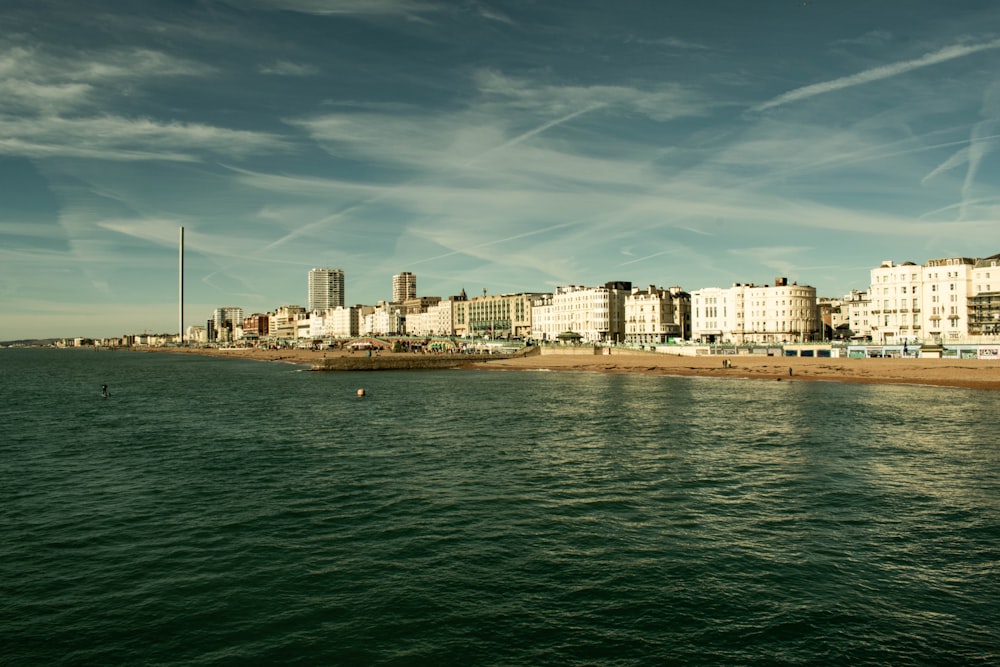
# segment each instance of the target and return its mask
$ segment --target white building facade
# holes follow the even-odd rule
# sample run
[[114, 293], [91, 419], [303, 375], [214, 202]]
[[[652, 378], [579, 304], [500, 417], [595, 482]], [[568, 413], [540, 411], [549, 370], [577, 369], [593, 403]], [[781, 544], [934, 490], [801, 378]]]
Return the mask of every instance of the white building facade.
[[242, 335], [243, 309], [238, 307], [230, 306], [216, 308], [213, 313], [215, 340], [223, 342], [231, 342], [239, 339]]
[[880, 266], [871, 270], [870, 300], [871, 336], [873, 341], [884, 344], [918, 341], [959, 341], [974, 332], [969, 304], [976, 301], [977, 286], [984, 281], [976, 279], [977, 260], [972, 258], [954, 257], [928, 260], [923, 266], [910, 262], [896, 264], [889, 260], [883, 261]]
[[850, 338], [857, 340], [866, 340], [871, 339], [872, 330], [871, 325], [870, 306], [871, 302], [868, 290], [853, 290], [842, 298], [842, 307], [847, 309], [848, 326], [850, 331]]
[[306, 315], [306, 311], [303, 307], [295, 305], [288, 305], [280, 307], [274, 311], [268, 314], [268, 336], [275, 339], [290, 339], [298, 337], [298, 320]]
[[407, 334], [422, 336], [450, 336], [454, 334], [453, 319], [453, 304], [451, 300], [443, 300], [435, 304], [427, 307], [425, 311], [406, 314], [405, 326]]
[[345, 306], [345, 279], [343, 270], [332, 268], [313, 268], [308, 275], [308, 308], [309, 312], [318, 311], [324, 311], [332, 308]]
[[553, 342], [559, 340], [560, 334], [577, 334], [581, 343], [621, 342], [625, 340], [626, 327], [625, 300], [632, 292], [630, 283], [613, 282], [601, 287], [588, 287], [571, 285], [557, 287], [550, 297], [537, 295], [532, 299], [531, 318], [531, 337], [537, 340]]
[[625, 329], [624, 342], [638, 344], [666, 343], [674, 339], [683, 339], [687, 336], [690, 324], [690, 297], [678, 287], [667, 289], [651, 285], [644, 290], [634, 286], [624, 302]]
[[321, 311], [315, 311], [309, 314], [309, 336], [314, 339], [335, 338], [348, 338], [357, 336], [359, 332], [359, 317], [360, 307], [339, 307]]
[[691, 292], [692, 338], [703, 342], [748, 343], [803, 342], [815, 339], [820, 330], [815, 287], [790, 283], [784, 278], [777, 278], [774, 285], [735, 284], [730, 288], [707, 288]]
[[978, 260], [973, 270], [973, 287], [974, 293], [969, 302], [970, 333], [976, 335], [984, 335], [995, 336], [1000, 335], [1000, 254]]
[[403, 332], [403, 324], [404, 320], [400, 306], [381, 300], [375, 307], [361, 317], [360, 327], [362, 335], [396, 335]]
[[417, 298], [417, 286], [415, 274], [408, 272], [402, 272], [393, 276], [392, 281], [392, 301], [398, 303]]

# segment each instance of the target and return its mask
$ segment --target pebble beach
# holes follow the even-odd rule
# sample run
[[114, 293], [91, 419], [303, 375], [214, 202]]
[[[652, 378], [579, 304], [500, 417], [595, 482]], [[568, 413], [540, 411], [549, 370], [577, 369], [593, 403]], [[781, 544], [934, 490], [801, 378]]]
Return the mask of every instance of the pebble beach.
[[[611, 354], [573, 355], [547, 354], [508, 358], [462, 364], [463, 368], [503, 370], [535, 370], [648, 374], [751, 379], [773, 381], [825, 381], [865, 383], [907, 384], [990, 390], [1000, 390], [1000, 361], [938, 358], [830, 358], [743, 356], [683, 356], [661, 353], [620, 352], [614, 349]], [[160, 351], [293, 363], [313, 366], [335, 356], [351, 356], [350, 352], [335, 350], [197, 349], [164, 348]], [[380, 352], [381, 357], [414, 357], [413, 353]], [[730, 366], [724, 366], [723, 359], [730, 360]]]

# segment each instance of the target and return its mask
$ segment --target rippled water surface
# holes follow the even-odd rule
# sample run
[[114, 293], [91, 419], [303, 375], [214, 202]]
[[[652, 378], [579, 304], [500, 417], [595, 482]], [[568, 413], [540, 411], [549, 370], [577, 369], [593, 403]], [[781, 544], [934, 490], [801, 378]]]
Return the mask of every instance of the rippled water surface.
[[817, 664], [1000, 664], [1000, 394], [959, 389], [532, 372], [474, 371], [312, 373], [284, 364], [127, 352], [0, 350], [0, 664], [460, 664], [464, 665]]

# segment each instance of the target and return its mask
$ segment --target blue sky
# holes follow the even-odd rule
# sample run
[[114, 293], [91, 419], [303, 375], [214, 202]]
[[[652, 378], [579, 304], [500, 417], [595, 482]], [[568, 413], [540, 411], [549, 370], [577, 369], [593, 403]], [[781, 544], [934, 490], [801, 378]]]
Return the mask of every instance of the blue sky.
[[0, 339], [177, 331], [177, 228], [186, 227], [187, 323], [203, 322], [217, 306], [236, 305], [250, 312], [306, 302], [307, 271], [315, 266], [343, 268], [349, 304], [389, 299], [393, 273], [414, 271], [421, 296], [547, 290], [566, 284], [596, 285], [612, 280], [696, 289], [786, 276], [832, 297], [867, 285], [870, 269], [885, 259], [922, 262], [935, 257], [992, 255], [1000, 250], [1000, 6], [993, 0], [630, 1], [582, 0], [226, 0], [159, 1], [4, 0], [0, 13]]

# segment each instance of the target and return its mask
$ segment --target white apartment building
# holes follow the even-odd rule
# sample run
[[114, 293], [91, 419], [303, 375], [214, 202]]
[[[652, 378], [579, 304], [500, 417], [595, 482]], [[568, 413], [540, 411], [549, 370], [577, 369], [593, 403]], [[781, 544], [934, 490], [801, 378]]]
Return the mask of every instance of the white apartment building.
[[[925, 333], [923, 337], [929, 336], [933, 339], [952, 340], [963, 338], [969, 334], [969, 321], [968, 302], [974, 291], [972, 274], [976, 261], [969, 258], [930, 259], [923, 268], [923, 292], [925, 308], [923, 313], [909, 313], [911, 323], [919, 322], [921, 314], [925, 319], [921, 324]], [[920, 301], [910, 298], [909, 301], [911, 312], [913, 304], [919, 306]], [[906, 321], [904, 313], [898, 313], [904, 325]], [[905, 338], [905, 330], [901, 326], [899, 331], [901, 336]], [[921, 337], [913, 334], [911, 329], [910, 338]], [[908, 301], [904, 300], [899, 305], [906, 306]], [[888, 340], [888, 334], [892, 333], [891, 328], [884, 337]]]
[[847, 321], [852, 339], [861, 340], [871, 339], [872, 329], [872, 323], [869, 311], [871, 302], [868, 290], [853, 290], [842, 298], [842, 309], [847, 309]]
[[453, 319], [453, 304], [451, 300], [442, 300], [436, 304], [429, 306], [422, 312], [412, 312], [406, 315], [405, 326], [407, 334], [422, 336], [449, 336], [454, 334]]
[[343, 269], [323, 268], [313, 268], [308, 275], [308, 308], [310, 312], [327, 310], [331, 308], [344, 306], [345, 300], [345, 281]]
[[[744, 329], [742, 315], [743, 300], [742, 285], [737, 284], [730, 288], [709, 287], [693, 291], [691, 295], [691, 337], [695, 340], [710, 342], [743, 342], [742, 336], [737, 334]], [[741, 317], [737, 322], [737, 312]]]
[[303, 340], [307, 340], [317, 337], [312, 334], [312, 319], [309, 312], [298, 317], [295, 323], [295, 333], [294, 338]]
[[340, 307], [329, 310], [326, 314], [327, 330], [327, 335], [334, 338], [348, 338], [357, 336], [360, 331], [360, 323], [362, 308], [359, 306], [351, 307]]
[[552, 340], [549, 336], [554, 335], [550, 332], [555, 332], [557, 328], [555, 321], [553, 306], [553, 294], [540, 294], [531, 300], [531, 318], [532, 324], [530, 338], [537, 340]]
[[624, 302], [625, 328], [625, 343], [664, 343], [674, 339], [684, 339], [689, 331], [690, 321], [690, 297], [678, 287], [666, 289], [649, 285], [646, 291], [634, 286]]
[[217, 331], [225, 327], [228, 321], [231, 327], [235, 327], [237, 324], [242, 325], [243, 319], [243, 309], [238, 307], [230, 306], [227, 306], [214, 309], [213, 314], [213, 318]]
[[297, 323], [299, 319], [305, 316], [306, 312], [303, 307], [296, 305], [287, 305], [280, 307], [274, 311], [268, 314], [268, 333], [269, 337], [279, 339], [283, 338], [287, 339], [296, 338], [298, 335], [298, 327]]
[[730, 288], [707, 288], [691, 292], [692, 338], [705, 342], [751, 343], [798, 342], [813, 340], [820, 331], [815, 287], [788, 283], [787, 279], [778, 277], [773, 285], [735, 284]]
[[207, 332], [206, 327], [198, 325], [188, 325], [185, 330], [184, 341], [191, 343], [203, 344], [208, 342], [207, 337]]
[[909, 261], [898, 265], [886, 259], [879, 267], [871, 269], [870, 312], [872, 323], [872, 341], [884, 344], [920, 340], [958, 340], [970, 334], [969, 300], [976, 295], [973, 273], [978, 260], [963, 257], [931, 259], [923, 267]]
[[339, 307], [321, 311], [311, 312], [309, 319], [309, 336], [314, 339], [329, 338], [347, 338], [357, 336], [359, 332], [360, 307]]
[[377, 305], [370, 311], [363, 314], [360, 321], [360, 334], [365, 335], [395, 335], [403, 332], [403, 315], [399, 305], [383, 301], [379, 301]]
[[1000, 265], [1000, 254], [977, 260], [973, 273], [973, 286], [974, 294], [969, 300], [970, 333], [977, 335], [1000, 335]]
[[415, 274], [408, 272], [402, 272], [392, 277], [392, 302], [401, 303], [409, 299], [413, 299], [417, 298], [417, 286]]
[[564, 286], [557, 287], [550, 299], [536, 294], [531, 309], [531, 337], [544, 341], [557, 341], [560, 334], [573, 333], [580, 335], [580, 341], [585, 343], [624, 342], [626, 330], [625, 301], [631, 290], [631, 284], [626, 282], [611, 282], [602, 287]]
[[214, 309], [213, 316], [215, 339], [218, 341], [227, 342], [238, 340], [242, 335], [243, 309], [238, 307], [230, 306], [227, 306]]

